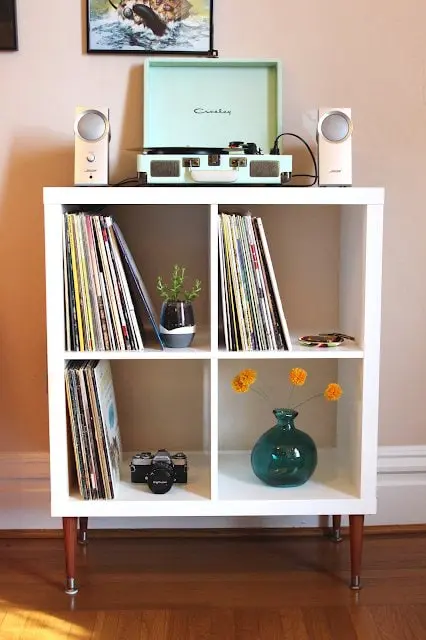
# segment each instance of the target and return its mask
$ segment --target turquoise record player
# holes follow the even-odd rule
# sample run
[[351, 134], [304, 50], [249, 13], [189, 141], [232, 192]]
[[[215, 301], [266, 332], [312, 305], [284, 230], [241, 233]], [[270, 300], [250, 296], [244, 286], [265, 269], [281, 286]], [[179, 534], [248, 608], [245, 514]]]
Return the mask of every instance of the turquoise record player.
[[270, 155], [276, 137], [282, 132], [281, 64], [275, 60], [207, 59], [147, 59], [144, 63], [144, 147], [137, 157], [137, 166], [140, 182], [148, 184], [198, 185], [202, 184], [279, 185], [287, 183], [291, 179], [292, 155]]

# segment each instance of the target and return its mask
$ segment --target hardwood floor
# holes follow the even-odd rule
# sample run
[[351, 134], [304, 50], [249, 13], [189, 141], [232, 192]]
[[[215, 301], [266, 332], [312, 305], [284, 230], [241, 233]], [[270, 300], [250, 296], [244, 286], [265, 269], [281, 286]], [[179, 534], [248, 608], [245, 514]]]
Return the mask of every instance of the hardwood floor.
[[400, 536], [375, 536], [365, 538], [362, 578], [363, 589], [359, 592], [349, 591], [349, 539], [337, 545], [319, 537], [312, 538], [174, 539], [92, 539], [88, 546], [77, 548], [77, 558], [79, 594], [73, 598], [63, 592], [64, 564], [62, 541], [57, 539], [0, 539], [0, 640], [27, 638], [80, 640], [91, 638], [122, 640], [393, 640], [426, 640], [426, 535], [415, 534]]

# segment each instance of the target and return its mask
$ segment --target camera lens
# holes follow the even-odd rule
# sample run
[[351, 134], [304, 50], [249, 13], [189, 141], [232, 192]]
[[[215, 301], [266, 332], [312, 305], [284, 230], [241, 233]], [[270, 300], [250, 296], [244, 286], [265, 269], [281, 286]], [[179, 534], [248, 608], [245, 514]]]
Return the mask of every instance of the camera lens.
[[168, 492], [171, 488], [174, 482], [174, 470], [172, 466], [165, 462], [157, 462], [148, 475], [147, 483], [151, 491], [156, 494], [163, 494]]

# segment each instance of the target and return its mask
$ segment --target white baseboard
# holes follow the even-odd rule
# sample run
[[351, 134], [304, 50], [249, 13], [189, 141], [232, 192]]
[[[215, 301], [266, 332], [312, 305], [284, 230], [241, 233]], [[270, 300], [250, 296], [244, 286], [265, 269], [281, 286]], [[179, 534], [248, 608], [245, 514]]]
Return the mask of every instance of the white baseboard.
[[[49, 455], [43, 452], [27, 453], [0, 453], [0, 530], [21, 529], [60, 529], [62, 524], [59, 518], [50, 518]], [[378, 471], [378, 513], [366, 518], [366, 525], [393, 525], [426, 524], [426, 446], [379, 447]], [[182, 518], [97, 518], [94, 527], [107, 529], [166, 528], [288, 527], [311, 527], [319, 525], [318, 517], [298, 517], [279, 518]]]

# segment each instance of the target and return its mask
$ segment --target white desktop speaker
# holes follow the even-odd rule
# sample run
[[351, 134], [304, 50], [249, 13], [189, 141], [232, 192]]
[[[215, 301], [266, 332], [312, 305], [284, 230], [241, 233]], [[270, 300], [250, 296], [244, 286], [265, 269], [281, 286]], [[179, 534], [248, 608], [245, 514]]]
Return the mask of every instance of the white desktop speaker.
[[319, 108], [318, 113], [318, 125], [317, 132], [318, 154], [319, 186], [352, 186], [352, 136], [353, 128], [350, 108]]
[[109, 108], [93, 108], [77, 107], [74, 126], [75, 144], [74, 184], [82, 186], [89, 185], [108, 185], [109, 175], [109, 149], [110, 133]]

